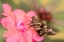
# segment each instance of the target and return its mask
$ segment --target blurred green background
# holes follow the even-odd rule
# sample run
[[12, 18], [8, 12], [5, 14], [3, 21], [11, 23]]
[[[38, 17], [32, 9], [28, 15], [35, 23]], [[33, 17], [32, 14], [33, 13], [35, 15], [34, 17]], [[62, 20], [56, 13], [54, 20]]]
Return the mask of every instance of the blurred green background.
[[[55, 21], [55, 22], [50, 21], [50, 23], [48, 25], [53, 28], [52, 29], [54, 29], [56, 31], [56, 35], [53, 36], [48, 36], [47, 34], [45, 38], [44, 41], [41, 42], [64, 42], [64, 0], [36, 0], [37, 1], [37, 3], [39, 6], [44, 6], [46, 9], [47, 7], [51, 7], [53, 5], [53, 3], [55, 3], [54, 6], [51, 12], [54, 20], [53, 21]], [[2, 9], [2, 3], [7, 3], [10, 4], [13, 10], [19, 8], [19, 9], [23, 9], [25, 11], [28, 12], [29, 10], [34, 9], [32, 7], [33, 6], [32, 0], [0, 0], [0, 12], [3, 12], [3, 9]], [[2, 35], [3, 35], [3, 33], [6, 30], [0, 25], [0, 42], [5, 42], [5, 41]], [[54, 1], [56, 1], [56, 3]], [[58, 22], [57, 24], [56, 22]], [[59, 22], [61, 22], [60, 24]], [[58, 22], [58, 21], [60, 21]]]

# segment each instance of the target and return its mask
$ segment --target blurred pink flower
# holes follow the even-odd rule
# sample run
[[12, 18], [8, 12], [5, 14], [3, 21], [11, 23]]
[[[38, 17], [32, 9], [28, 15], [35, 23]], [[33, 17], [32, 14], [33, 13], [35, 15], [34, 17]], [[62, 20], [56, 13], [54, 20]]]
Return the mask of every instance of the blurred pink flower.
[[[2, 14], [6, 16], [8, 16], [1, 19], [1, 24], [2, 22], [3, 27], [7, 29], [4, 34], [3, 36], [6, 38], [6, 42], [33, 42], [38, 41], [38, 42], [44, 39], [43, 38], [43, 37], [38, 36], [38, 35], [33, 27], [30, 27], [29, 29], [29, 25], [26, 25], [30, 23], [32, 15], [33, 16], [37, 17], [36, 16], [36, 13], [34, 11], [30, 11], [27, 13], [26, 14], [23, 10], [17, 9], [12, 11], [11, 7], [7, 4], [3, 4], [3, 6], [4, 12]], [[30, 20], [30, 21], [29, 22], [29, 20]]]

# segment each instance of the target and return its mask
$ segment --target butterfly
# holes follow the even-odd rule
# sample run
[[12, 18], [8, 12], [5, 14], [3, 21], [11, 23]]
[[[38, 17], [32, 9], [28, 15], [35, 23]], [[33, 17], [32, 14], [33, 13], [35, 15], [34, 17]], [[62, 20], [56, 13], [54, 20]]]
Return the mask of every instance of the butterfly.
[[54, 31], [50, 28], [47, 26], [46, 27], [46, 23], [45, 25], [41, 20], [38, 20], [37, 18], [33, 16], [32, 19], [31, 23], [29, 24], [31, 24], [30, 27], [34, 27], [34, 28], [40, 37], [41, 36], [42, 36], [46, 34], [49, 35], [55, 35], [56, 34], [55, 31]]

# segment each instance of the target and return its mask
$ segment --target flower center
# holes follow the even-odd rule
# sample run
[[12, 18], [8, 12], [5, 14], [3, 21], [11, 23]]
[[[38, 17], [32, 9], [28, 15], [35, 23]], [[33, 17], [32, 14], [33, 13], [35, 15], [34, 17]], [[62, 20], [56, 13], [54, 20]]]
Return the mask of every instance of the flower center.
[[24, 27], [24, 23], [20, 23], [17, 25], [17, 29], [23, 32], [27, 31], [26, 30], [25, 25]]

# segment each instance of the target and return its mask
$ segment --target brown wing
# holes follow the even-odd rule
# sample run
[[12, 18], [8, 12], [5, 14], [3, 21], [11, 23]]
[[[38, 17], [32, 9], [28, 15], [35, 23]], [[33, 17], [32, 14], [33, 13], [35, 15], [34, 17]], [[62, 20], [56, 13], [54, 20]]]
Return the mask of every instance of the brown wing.
[[39, 36], [43, 36], [45, 34], [51, 35], [55, 35], [56, 34], [52, 29], [47, 26], [46, 27], [46, 23], [45, 25], [42, 21], [39, 20], [34, 17], [32, 17], [32, 24], [34, 28], [38, 34]]
[[43, 28], [39, 31], [39, 35], [42, 36], [46, 34], [49, 35], [55, 35], [56, 34], [55, 31], [54, 31], [49, 27], [47, 26], [43, 23], [42, 23], [40, 28]]
[[45, 34], [51, 35], [55, 35], [56, 34], [55, 31], [54, 32], [51, 28], [47, 27], [47, 33]]

